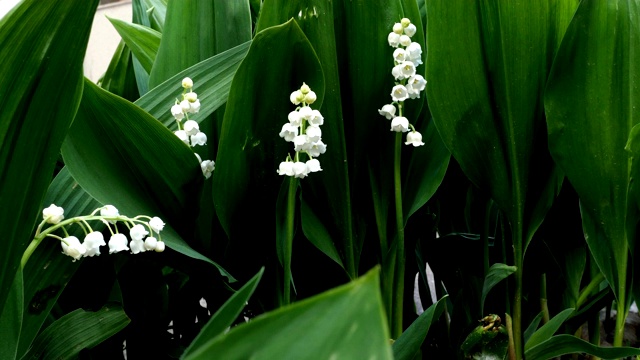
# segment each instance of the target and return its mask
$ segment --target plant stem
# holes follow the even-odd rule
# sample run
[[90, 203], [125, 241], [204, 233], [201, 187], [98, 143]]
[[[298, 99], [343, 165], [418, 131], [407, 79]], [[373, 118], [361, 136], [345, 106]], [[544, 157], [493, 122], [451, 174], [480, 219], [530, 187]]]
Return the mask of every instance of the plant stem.
[[518, 217], [518, 221], [514, 224], [514, 235], [512, 240], [514, 251], [514, 262], [516, 267], [515, 278], [515, 291], [513, 309], [513, 314], [512, 318], [513, 322], [513, 334], [516, 359], [520, 360], [524, 358], [523, 350], [522, 327], [522, 304], [523, 282], [523, 234], [521, 217]]
[[604, 280], [604, 276], [602, 273], [598, 273], [590, 282], [586, 287], [582, 289], [577, 300], [576, 306], [576, 310], [580, 308], [588, 299], [590, 295], [592, 295], [597, 288]]
[[540, 302], [541, 310], [543, 315], [542, 320], [543, 325], [549, 322], [549, 311], [547, 301], [547, 293], [546, 288], [547, 290], [546, 279], [546, 273], [541, 274], [540, 293]]
[[283, 288], [283, 305], [287, 305], [290, 304], [291, 298], [290, 294], [291, 286], [291, 268], [292, 248], [294, 233], [295, 211], [295, 198], [297, 190], [297, 178], [293, 177], [290, 177], [287, 200], [286, 225], [286, 243], [284, 247], [283, 262], [284, 271]]
[[624, 301], [618, 301], [617, 303], [616, 324], [614, 338], [613, 347], [620, 347], [623, 345], [624, 333], [625, 319], [626, 321], [627, 313], [628, 309]]
[[404, 222], [402, 202], [401, 173], [401, 155], [402, 133], [398, 132], [396, 135], [394, 153], [394, 185], [397, 238], [396, 267], [394, 286], [394, 306], [393, 310], [394, 316], [394, 321], [392, 331], [392, 337], [397, 339], [403, 331], [403, 300], [404, 284], [405, 262], [404, 233]]

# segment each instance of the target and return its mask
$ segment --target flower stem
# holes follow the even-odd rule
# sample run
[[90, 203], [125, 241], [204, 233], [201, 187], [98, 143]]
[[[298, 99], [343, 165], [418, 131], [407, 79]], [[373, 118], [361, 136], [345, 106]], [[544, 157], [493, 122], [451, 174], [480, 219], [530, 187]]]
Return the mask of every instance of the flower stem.
[[295, 207], [295, 198], [297, 190], [297, 178], [293, 177], [290, 177], [289, 182], [286, 217], [286, 243], [284, 247], [284, 257], [283, 262], [284, 270], [283, 293], [283, 305], [288, 305], [291, 301], [290, 291], [291, 289], [291, 268], [292, 248], [294, 233]]
[[394, 291], [392, 336], [395, 340], [400, 336], [403, 330], [403, 300], [404, 284], [405, 262], [404, 233], [404, 222], [402, 200], [401, 175], [401, 155], [402, 133], [398, 132], [396, 135], [394, 151], [394, 186], [397, 238], [396, 267], [394, 283]]

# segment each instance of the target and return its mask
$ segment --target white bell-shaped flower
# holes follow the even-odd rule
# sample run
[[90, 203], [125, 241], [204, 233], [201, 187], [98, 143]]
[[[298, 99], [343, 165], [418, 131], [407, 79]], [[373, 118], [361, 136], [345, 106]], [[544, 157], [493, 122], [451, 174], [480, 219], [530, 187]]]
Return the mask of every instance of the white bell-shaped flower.
[[91, 257], [95, 255], [100, 255], [100, 246], [106, 245], [102, 232], [95, 231], [90, 233], [86, 236], [82, 245], [86, 248], [86, 252], [83, 256]]
[[[302, 118], [299, 113], [298, 111], [293, 111], [289, 113], [288, 117], [289, 123], [293, 126], [297, 127], [301, 125], [301, 122]], [[289, 141], [291, 140], [286, 140]]]
[[308, 120], [309, 124], [313, 126], [319, 126], [323, 125], [324, 121], [324, 118], [318, 110], [312, 110], [312, 112], [311, 116]]
[[62, 251], [65, 255], [72, 257], [74, 262], [79, 259], [86, 254], [87, 250], [80, 242], [78, 238], [74, 236], [70, 236], [65, 238], [61, 241]]
[[402, 80], [405, 78], [403, 72], [402, 68], [402, 64], [398, 64], [392, 68], [392, 76], [393, 76], [395, 80]]
[[403, 78], [408, 78], [415, 75], [416, 73], [416, 69], [414, 63], [410, 61], [405, 61], [400, 65], [401, 67], [401, 71], [403, 75]]
[[417, 29], [415, 25], [413, 24], [409, 24], [408, 26], [404, 28], [404, 32], [407, 36], [411, 37], [416, 34]]
[[148, 223], [152, 230], [158, 233], [164, 229], [165, 223], [158, 217], [154, 217], [150, 219]]
[[280, 133], [279, 132], [279, 136], [289, 142], [293, 141], [296, 136], [298, 136], [298, 126], [295, 126], [290, 123], [285, 123], [282, 127], [282, 129]]
[[117, 234], [112, 235], [108, 243], [109, 248], [109, 252], [110, 254], [115, 253], [122, 251], [129, 250], [128, 245], [127, 247], [128, 240], [125, 235], [120, 233], [115, 233]]
[[293, 140], [294, 146], [294, 150], [297, 152], [307, 150], [310, 146], [309, 138], [306, 134], [302, 134], [302, 135], [295, 136]]
[[391, 122], [391, 131], [400, 132], [407, 132], [409, 129], [409, 123], [407, 118], [405, 117], [395, 117]]
[[309, 170], [306, 165], [306, 163], [300, 162], [296, 162], [294, 163], [293, 164], [294, 176], [297, 178], [303, 178], [307, 176], [309, 172]]
[[189, 145], [189, 138], [187, 134], [184, 130], [178, 130], [174, 132], [176, 136], [186, 144]]
[[178, 104], [171, 106], [171, 112], [175, 119], [178, 120], [182, 120], [185, 116], [182, 107]]
[[388, 42], [390, 46], [397, 48], [400, 43], [400, 37], [401, 35], [394, 32], [390, 32], [388, 36]]
[[193, 86], [193, 82], [191, 78], [187, 77], [185, 77], [182, 81], [182, 87], [186, 89], [192, 88]]
[[320, 127], [313, 126], [309, 126], [306, 130], [306, 134], [308, 138], [308, 141], [313, 143], [318, 141], [321, 139], [322, 133]]
[[304, 106], [299, 109], [299, 111], [300, 117], [308, 121], [313, 117], [313, 110], [308, 106]]
[[397, 63], [401, 63], [405, 61], [407, 53], [406, 53], [405, 49], [399, 48], [393, 51], [395, 52], [393, 53], [394, 61]]
[[396, 111], [396, 107], [392, 104], [388, 104], [381, 107], [383, 108], [378, 110], [378, 111], [380, 115], [385, 116], [386, 119], [391, 120], [395, 115]]
[[212, 173], [215, 169], [215, 162], [211, 160], [206, 160], [201, 162], [201, 169], [206, 179], [208, 179], [211, 177]]
[[[106, 218], [116, 218], [120, 215], [118, 209], [112, 205], [104, 205], [100, 210], [100, 215]], [[117, 222], [114, 220], [108, 220], [109, 223], [114, 224]]]
[[286, 161], [280, 163], [278, 171], [277, 171], [279, 175], [295, 176], [294, 175], [293, 164], [295, 163], [287, 161]]
[[410, 37], [406, 35], [402, 34], [404, 35], [400, 35], [399, 41], [401, 45], [406, 47], [410, 45], [411, 41]]
[[419, 74], [417, 74], [408, 79], [408, 84], [410, 84], [414, 90], [419, 91], [419, 92], [424, 90], [426, 86], [427, 82], [424, 78], [424, 77]]
[[197, 145], [201, 146], [206, 145], [207, 141], [207, 137], [205, 133], [203, 132], [199, 132], [194, 135], [190, 137], [191, 141], [191, 146], [194, 147]]
[[306, 162], [306, 165], [309, 172], [315, 172], [322, 171], [319, 160], [312, 158]]
[[307, 152], [311, 157], [317, 157], [321, 154], [324, 154], [326, 151], [326, 144], [324, 144], [320, 139], [320, 141], [313, 143], [309, 149], [308, 148]]
[[50, 224], [57, 224], [61, 222], [64, 218], [64, 209], [61, 207], [54, 205], [56, 204], [52, 204], [48, 207], [42, 210], [43, 218], [43, 220]]
[[130, 249], [132, 254], [137, 254], [146, 251], [143, 240], [138, 240], [134, 239], [129, 243]]
[[198, 113], [201, 105], [199, 100], [198, 98], [195, 102], [191, 103], [190, 104], [190, 108], [188, 112], [191, 113]]
[[409, 44], [406, 49], [407, 57], [405, 60], [408, 60], [413, 62], [415, 66], [417, 66], [423, 63], [421, 59], [422, 51], [420, 44], [416, 42], [413, 42]]
[[409, 95], [407, 90], [405, 86], [401, 85], [397, 85], [392, 88], [391, 96], [393, 101], [396, 102], [400, 102], [405, 100], [408, 99]]
[[186, 100], [182, 100], [179, 105], [181, 106], [183, 112], [186, 113], [190, 111], [191, 107], [191, 103], [188, 100], [184, 99]]
[[150, 251], [154, 251], [156, 248], [158, 242], [156, 238], [152, 237], [147, 237], [144, 242], [144, 246], [146, 250]]
[[199, 126], [197, 122], [193, 120], [189, 120], [184, 123], [183, 129], [186, 133], [187, 135], [192, 136], [198, 133], [199, 131]]
[[148, 235], [148, 232], [144, 226], [140, 224], [137, 224], [130, 229], [130, 236], [132, 240], [140, 240], [144, 239], [144, 237]]
[[407, 133], [407, 140], [404, 145], [412, 145], [416, 147], [424, 145], [422, 141], [422, 136], [419, 132], [415, 131], [412, 131]]
[[156, 245], [155, 250], [157, 252], [163, 252], [165, 249], [165, 243], [162, 241], [158, 241]]

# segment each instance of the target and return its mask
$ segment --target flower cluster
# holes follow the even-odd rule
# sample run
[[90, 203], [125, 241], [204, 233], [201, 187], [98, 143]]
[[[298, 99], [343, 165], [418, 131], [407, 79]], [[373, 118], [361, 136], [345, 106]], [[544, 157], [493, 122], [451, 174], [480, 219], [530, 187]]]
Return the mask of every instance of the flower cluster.
[[[313, 104], [316, 100], [316, 94], [304, 82], [299, 90], [294, 91], [290, 96], [290, 101], [295, 105], [299, 105], [295, 110], [289, 113], [288, 118], [289, 121], [283, 125], [279, 136], [294, 145], [295, 155], [293, 158], [288, 154], [286, 161], [281, 162], [277, 171], [279, 175], [295, 176], [297, 178], [303, 178], [312, 172], [322, 171], [320, 163], [316, 158], [321, 154], [325, 154], [326, 146], [321, 139], [322, 132], [320, 127], [324, 122], [324, 118], [318, 110], [313, 110], [309, 105]], [[300, 161], [300, 153], [306, 153], [309, 158], [306, 162]]]
[[[166, 224], [159, 218], [142, 215], [131, 218], [119, 214], [118, 209], [111, 205], [106, 205], [95, 210], [89, 216], [80, 216], [64, 220], [64, 209], [53, 204], [42, 211], [43, 219], [36, 232], [36, 237], [33, 241], [38, 241], [45, 237], [51, 237], [60, 240], [63, 253], [71, 257], [76, 261], [83, 257], [90, 257], [101, 254], [100, 247], [107, 246], [103, 234], [93, 230], [87, 221], [101, 221], [107, 226], [111, 234], [108, 244], [110, 254], [128, 250], [134, 254], [147, 251], [161, 252], [165, 250], [165, 243], [161, 240], [160, 233]], [[77, 223], [84, 231], [85, 237], [82, 243], [76, 236], [70, 236], [65, 226]], [[117, 222], [123, 222], [129, 230], [130, 242], [124, 234], [118, 232]], [[61, 237], [53, 234], [56, 229], [61, 229], [66, 237]], [[54, 225], [42, 231], [42, 227], [45, 223]]]
[[[175, 105], [171, 106], [171, 112], [176, 120], [178, 126], [178, 130], [174, 132], [178, 138], [191, 147], [206, 145], [207, 139], [206, 134], [200, 131], [198, 123], [196, 121], [189, 119], [189, 114], [195, 114], [199, 112], [200, 106], [200, 102], [197, 95], [193, 90], [193, 80], [187, 77], [182, 80], [183, 94], [182, 92], [182, 99], [176, 99]], [[199, 162], [204, 176], [208, 179], [211, 175], [215, 167], [214, 161], [210, 160], [203, 160], [196, 152], [195, 155]], [[184, 124], [181, 123], [185, 120]]]
[[393, 53], [394, 63], [392, 70], [392, 74], [396, 82], [391, 93], [392, 103], [384, 106], [378, 110], [380, 115], [384, 116], [391, 121], [391, 131], [400, 132], [408, 132], [407, 137], [406, 145], [412, 145], [415, 147], [423, 145], [421, 134], [415, 130], [414, 126], [410, 124], [407, 118], [402, 116], [402, 112], [405, 100], [419, 98], [420, 92], [424, 90], [426, 86], [426, 81], [422, 75], [416, 73], [416, 67], [423, 63], [421, 59], [422, 51], [420, 44], [416, 42], [411, 42], [411, 37], [415, 34], [417, 30], [415, 25], [411, 23], [409, 19], [403, 18], [400, 23], [394, 23], [393, 30], [388, 36], [388, 42], [390, 46], [396, 48]]

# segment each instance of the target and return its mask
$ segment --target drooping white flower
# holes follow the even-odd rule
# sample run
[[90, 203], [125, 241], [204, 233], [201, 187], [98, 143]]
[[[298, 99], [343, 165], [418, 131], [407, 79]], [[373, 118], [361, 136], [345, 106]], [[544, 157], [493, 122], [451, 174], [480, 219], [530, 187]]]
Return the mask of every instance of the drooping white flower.
[[191, 103], [188, 100], [184, 99], [186, 100], [182, 100], [179, 105], [181, 106], [183, 112], [185, 113], [190, 112], [191, 107]]
[[407, 54], [405, 50], [406, 49], [398, 48], [395, 51], [394, 49], [393, 57], [395, 62], [400, 63], [404, 62], [406, 60], [406, 56]]
[[416, 33], [417, 29], [415, 25], [414, 24], [410, 24], [404, 28], [404, 32], [407, 36], [411, 37]]
[[409, 44], [410, 46], [411, 41], [410, 37], [406, 35], [401, 35], [399, 41], [401, 45], [407, 47]]
[[323, 125], [324, 121], [324, 118], [318, 110], [312, 110], [312, 114], [310, 118], [308, 120], [309, 124], [313, 126], [319, 126]]
[[50, 224], [57, 224], [61, 222], [64, 218], [64, 209], [61, 207], [54, 205], [56, 204], [52, 204], [48, 207], [42, 210], [43, 218], [43, 220]]
[[192, 88], [193, 86], [193, 82], [191, 78], [187, 77], [185, 77], [182, 81], [182, 87], [186, 89]]
[[[289, 122], [291, 125], [296, 127], [301, 125], [301, 122], [302, 118], [298, 111], [293, 111], [289, 113], [288, 118]], [[286, 140], [289, 141], [291, 140]]]
[[306, 165], [309, 172], [315, 172], [322, 171], [319, 160], [312, 158], [306, 162]]
[[380, 115], [385, 116], [386, 119], [391, 120], [395, 115], [396, 111], [396, 107], [392, 104], [388, 104], [381, 107], [383, 108], [378, 110], [378, 111]]
[[304, 98], [304, 94], [299, 90], [295, 90], [297, 91], [292, 92], [290, 96], [290, 101], [295, 105], [297, 105], [301, 103]]
[[192, 92], [187, 93], [184, 95], [184, 99], [190, 102], [190, 103], [194, 103], [197, 99], [198, 100], [197, 94], [195, 92], [191, 91]]
[[422, 141], [422, 136], [419, 132], [415, 131], [412, 131], [407, 133], [407, 140], [404, 145], [412, 145], [416, 147], [424, 145]]
[[302, 134], [302, 135], [295, 136], [293, 140], [294, 146], [294, 150], [297, 152], [307, 150], [310, 146], [309, 138], [306, 134]]
[[158, 217], [154, 217], [149, 220], [149, 225], [153, 231], [157, 232], [158, 233], [164, 229], [165, 223]]
[[206, 145], [207, 139], [207, 137], [205, 133], [203, 132], [199, 132], [192, 136], [191, 137], [191, 146], [194, 147], [197, 145], [204, 146], [202, 145]]
[[395, 47], [397, 48], [400, 42], [400, 35], [394, 32], [390, 32], [388, 36], [388, 42], [390, 46]]
[[306, 128], [306, 133], [309, 142], [316, 142], [320, 140], [322, 135], [322, 131], [321, 131], [320, 127], [311, 126]]
[[165, 249], [165, 243], [162, 241], [158, 241], [156, 245], [155, 250], [157, 252], [163, 252]]
[[184, 123], [183, 131], [184, 130], [185, 131], [187, 135], [192, 136], [198, 133], [199, 131], [199, 126], [197, 122], [193, 120], [189, 120]]
[[313, 116], [313, 110], [308, 106], [304, 106], [299, 109], [299, 114], [301, 118], [306, 120], [309, 121]]
[[195, 102], [191, 103], [190, 102], [190, 106], [189, 113], [198, 113], [201, 105], [199, 100], [198, 98]]
[[[119, 216], [120, 215], [118, 209], [112, 205], [104, 205], [100, 210], [100, 215], [107, 218], [115, 218]], [[117, 221], [111, 220], [109, 220], [110, 223], [115, 224], [116, 222]]]
[[308, 104], [312, 104], [317, 100], [317, 96], [315, 92], [311, 91], [310, 91], [305, 95], [304, 100], [304, 102]]
[[132, 238], [132, 242], [134, 240], [140, 240], [144, 239], [145, 236], [148, 235], [148, 232], [143, 225], [139, 224], [137, 224], [130, 229], [130, 237]]
[[409, 123], [407, 118], [405, 117], [395, 117], [391, 122], [391, 131], [400, 132], [407, 132], [409, 129]]
[[130, 248], [132, 254], [137, 254], [141, 252], [145, 252], [146, 250], [144, 245], [144, 241], [140, 239], [140, 240], [133, 239], [129, 244]]
[[393, 76], [395, 80], [400, 80], [404, 79], [404, 77], [402, 69], [402, 64], [398, 64], [392, 68], [392, 76]]
[[201, 162], [201, 169], [206, 179], [208, 179], [211, 177], [212, 173], [215, 169], [215, 162], [212, 160], [206, 160]]
[[100, 251], [99, 247], [106, 245], [104, 238], [102, 233], [94, 231], [90, 233], [86, 236], [82, 245], [83, 245], [86, 250], [84, 256], [91, 257], [95, 255], [100, 255]]
[[298, 126], [295, 126], [290, 123], [285, 123], [282, 128], [281, 133], [280, 131], [279, 136], [289, 142], [293, 141], [296, 136], [298, 136]]
[[407, 55], [405, 60], [408, 60], [413, 62], [415, 66], [417, 66], [423, 63], [421, 59], [422, 51], [420, 44], [416, 42], [411, 42], [407, 47], [405, 51]]
[[416, 69], [414, 63], [410, 61], [405, 61], [399, 66], [401, 66], [401, 70], [404, 78], [408, 78], [415, 75], [416, 73]]
[[281, 162], [279, 165], [278, 174], [281, 175], [294, 176], [293, 163], [294, 162], [284, 161], [286, 162]]
[[158, 242], [156, 238], [152, 237], [147, 237], [144, 242], [144, 246], [146, 250], [150, 251], [154, 251], [156, 248]]
[[397, 85], [392, 88], [391, 96], [393, 101], [396, 102], [400, 102], [406, 100], [409, 96], [406, 87], [402, 85]]
[[326, 144], [324, 144], [321, 140], [319, 141], [311, 144], [311, 146], [307, 151], [308, 154], [312, 157], [317, 157], [321, 154], [324, 154], [326, 151]]
[[186, 144], [189, 145], [189, 138], [187, 134], [184, 130], [178, 130], [174, 132], [176, 136]]
[[109, 248], [109, 252], [110, 254], [115, 253], [122, 251], [129, 250], [129, 249], [127, 245], [128, 241], [125, 235], [120, 233], [115, 233], [117, 234], [112, 235], [108, 243]]
[[309, 170], [306, 165], [306, 163], [300, 162], [294, 162], [293, 165], [294, 176], [297, 178], [303, 178], [307, 176], [309, 172]]
[[175, 119], [179, 121], [183, 119], [185, 116], [182, 107], [178, 104], [171, 106], [171, 112]]
[[408, 79], [408, 84], [411, 84], [412, 88], [417, 91], [422, 91], [425, 89], [427, 82], [424, 78], [424, 77], [419, 74], [417, 74]]
[[65, 255], [72, 257], [74, 262], [80, 259], [85, 253], [86, 255], [87, 250], [80, 242], [78, 238], [74, 236], [70, 236], [65, 238], [61, 241], [62, 251]]
[[397, 34], [402, 34], [403, 30], [403, 24], [399, 23], [395, 23], [392, 28], [393, 32]]

